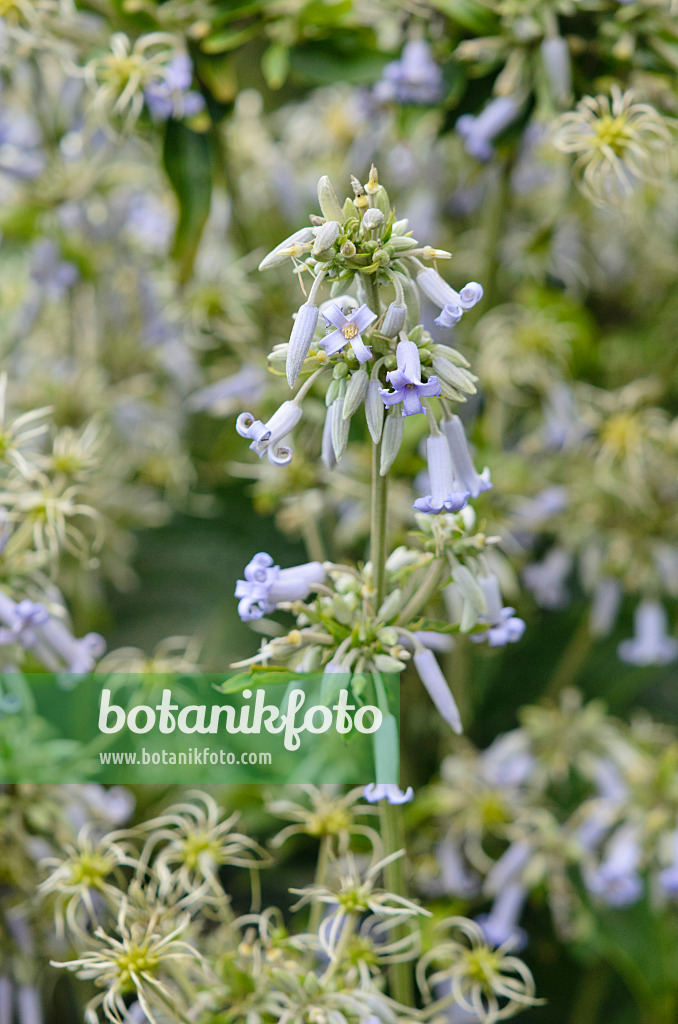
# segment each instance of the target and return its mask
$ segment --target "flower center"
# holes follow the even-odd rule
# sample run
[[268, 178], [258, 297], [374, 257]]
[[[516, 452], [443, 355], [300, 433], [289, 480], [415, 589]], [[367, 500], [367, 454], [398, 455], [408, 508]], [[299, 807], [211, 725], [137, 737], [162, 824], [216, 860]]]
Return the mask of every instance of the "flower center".
[[617, 156], [621, 155], [626, 147], [629, 139], [629, 133], [626, 119], [622, 117], [614, 117], [611, 115], [604, 115], [599, 121], [596, 126], [596, 130], [597, 140], [600, 146], [609, 146]]
[[347, 340], [350, 340], [354, 338], [358, 335], [358, 328], [354, 324], [350, 323], [342, 327], [342, 332]]

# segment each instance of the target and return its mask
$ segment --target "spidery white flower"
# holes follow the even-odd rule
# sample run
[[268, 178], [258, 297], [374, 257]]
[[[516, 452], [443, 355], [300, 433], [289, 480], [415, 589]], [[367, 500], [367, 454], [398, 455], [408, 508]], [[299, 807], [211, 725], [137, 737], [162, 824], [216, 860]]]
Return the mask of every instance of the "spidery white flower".
[[574, 110], [560, 117], [555, 125], [554, 144], [561, 152], [575, 154], [574, 174], [579, 188], [595, 205], [604, 206], [628, 197], [640, 182], [658, 182], [667, 171], [671, 134], [668, 121], [649, 104], [637, 102], [631, 89], [624, 92], [615, 83], [609, 96], [584, 97]]

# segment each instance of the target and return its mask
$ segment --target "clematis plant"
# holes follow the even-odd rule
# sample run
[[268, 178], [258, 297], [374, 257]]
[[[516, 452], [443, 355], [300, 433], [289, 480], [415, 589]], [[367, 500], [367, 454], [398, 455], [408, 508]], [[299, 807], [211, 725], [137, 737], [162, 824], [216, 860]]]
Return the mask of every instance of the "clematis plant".
[[[462, 716], [434, 651], [451, 646], [453, 633], [470, 633], [494, 647], [519, 640], [525, 625], [503, 602], [491, 552], [498, 539], [475, 531], [475, 515], [467, 503], [491, 487], [489, 470], [476, 471], [457, 407], [476, 391], [476, 380], [450, 334], [448, 343], [438, 344], [419, 321], [419, 294], [440, 308], [436, 326], [449, 331], [484, 296], [481, 285], [472, 281], [457, 291], [440, 274], [436, 264], [452, 254], [415, 240], [406, 220], [398, 220], [374, 166], [365, 185], [352, 177], [352, 194], [341, 203], [327, 176], [318, 181], [320, 213], [261, 260], [260, 271], [289, 262], [301, 285], [305, 299], [295, 317], [288, 342], [274, 347], [269, 360], [274, 373], [283, 369], [293, 392], [265, 424], [250, 412], [239, 415], [236, 428], [260, 457], [266, 452], [273, 464], [283, 468], [292, 460], [292, 448], [279, 443], [303, 421], [303, 401], [311, 390], [324, 393], [327, 411], [322, 448], [323, 461], [331, 469], [348, 448], [352, 422], [362, 410], [364, 426], [356, 426], [371, 442], [372, 462], [370, 546], [364, 561], [356, 566], [317, 561], [281, 570], [266, 553], [253, 556], [235, 590], [242, 619], [259, 618], [258, 629], [267, 629], [265, 616], [278, 610], [293, 614], [296, 624], [285, 634], [276, 626], [257, 654], [238, 665], [281, 665], [299, 671], [362, 673], [403, 672], [412, 664], [437, 711], [455, 733], [463, 732]], [[428, 427], [427, 454], [430, 495], [412, 499], [413, 540], [391, 551], [388, 516], [389, 472], [404, 443], [403, 420], [423, 416]], [[402, 864], [397, 854], [401, 805], [412, 795], [379, 779], [365, 790], [365, 800], [381, 804], [385, 879], [390, 890], [405, 899]], [[413, 1005], [412, 978], [406, 964], [393, 964], [392, 994], [405, 1005]], [[442, 591], [447, 595], [444, 613], [439, 606]]]

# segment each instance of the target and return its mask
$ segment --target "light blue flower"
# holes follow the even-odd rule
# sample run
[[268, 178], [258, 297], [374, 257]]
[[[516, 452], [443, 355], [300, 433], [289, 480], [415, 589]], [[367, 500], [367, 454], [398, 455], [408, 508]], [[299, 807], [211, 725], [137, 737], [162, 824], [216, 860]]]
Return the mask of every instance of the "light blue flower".
[[458, 416], [454, 415], [447, 419], [442, 421], [441, 425], [449, 447], [455, 480], [460, 490], [466, 490], [472, 498], [476, 498], [483, 492], [492, 488], [489, 470], [486, 466], [479, 475], [473, 465], [462, 421]]
[[177, 53], [164, 69], [163, 77], [148, 85], [144, 91], [145, 102], [153, 119], [157, 121], [166, 121], [172, 118], [193, 117], [205, 108], [205, 98], [197, 91], [191, 89], [193, 77], [193, 66], [190, 57], [184, 53]]
[[667, 634], [667, 618], [665, 610], [657, 600], [645, 599], [638, 604], [634, 616], [634, 637], [621, 642], [618, 647], [618, 656], [622, 661], [638, 666], [660, 665], [668, 663], [678, 658], [678, 640]]
[[455, 733], [460, 734], [464, 731], [457, 705], [446, 680], [432, 651], [422, 648], [414, 652], [413, 662], [420, 679], [441, 716], [448, 723]]
[[658, 878], [659, 884], [666, 895], [673, 898], [678, 897], [678, 829], [670, 836], [670, 842], [672, 849], [673, 859], [671, 864], [660, 872]]
[[384, 800], [393, 805], [403, 804], [412, 801], [414, 792], [411, 786], [404, 791], [399, 788], [396, 784], [382, 784], [370, 783], [364, 788], [363, 797], [368, 803], [374, 803]]
[[442, 70], [433, 58], [431, 48], [424, 39], [414, 39], [407, 42], [404, 46], [399, 60], [390, 63], [384, 68], [382, 80], [375, 87], [375, 95], [379, 100], [426, 106], [435, 105], [442, 97], [443, 79]]
[[284, 569], [274, 564], [273, 559], [269, 554], [263, 552], [254, 556], [243, 572], [246, 579], [237, 581], [235, 595], [239, 599], [238, 612], [243, 622], [258, 618], [273, 611], [279, 603], [306, 599], [309, 595], [314, 584], [321, 583], [325, 577], [325, 570], [320, 562], [311, 562]]
[[510, 941], [514, 951], [519, 951], [524, 948], [527, 943], [527, 933], [518, 924], [527, 896], [527, 889], [521, 882], [513, 881], [505, 886], [498, 894], [489, 913], [477, 916], [475, 920], [482, 930], [488, 942], [495, 947], [499, 947]]
[[424, 412], [420, 397], [432, 397], [441, 395], [441, 389], [437, 377], [431, 375], [425, 383], [421, 379], [421, 363], [418, 349], [415, 343], [408, 339], [399, 341], [396, 351], [397, 368], [387, 374], [387, 379], [392, 385], [394, 390], [379, 389], [384, 405], [388, 407], [403, 402], [403, 416], [408, 416]]
[[554, 610], [566, 607], [570, 599], [570, 595], [565, 585], [566, 580], [572, 567], [572, 555], [563, 548], [552, 548], [540, 563], [533, 563], [525, 567], [522, 574], [524, 582], [532, 593], [536, 602], [540, 607]]
[[261, 459], [265, 453], [270, 462], [279, 466], [287, 465], [291, 461], [293, 454], [290, 448], [280, 443], [299, 421], [302, 414], [301, 406], [293, 401], [285, 401], [265, 424], [261, 421], [257, 420], [248, 412], [241, 413], [236, 420], [236, 429], [240, 436], [251, 439], [250, 449], [256, 452]]
[[446, 437], [441, 434], [428, 436], [427, 444], [428, 479], [431, 493], [415, 500], [414, 506], [418, 511], [437, 514], [444, 510], [450, 512], [457, 512], [467, 504], [469, 492], [462, 487], [454, 477], [451, 455]]
[[522, 106], [511, 96], [500, 96], [490, 101], [479, 115], [465, 114], [458, 118], [455, 127], [457, 134], [464, 140], [466, 151], [473, 157], [482, 162], [490, 161], [494, 153], [494, 140], [518, 118]]
[[635, 903], [641, 898], [643, 891], [643, 881], [638, 872], [641, 858], [641, 850], [638, 831], [634, 825], [624, 825], [616, 831], [607, 845], [605, 852], [605, 858], [597, 867], [584, 870], [584, 878], [587, 889], [609, 906], [617, 908], [627, 907]]
[[0, 598], [0, 619], [6, 622], [8, 628], [0, 628], [0, 644], [9, 644], [15, 642], [27, 650], [35, 646], [37, 639], [36, 627], [44, 624], [49, 618], [49, 614], [44, 605], [25, 599], [15, 604], [4, 593]]
[[495, 576], [478, 577], [478, 582], [485, 598], [488, 613], [479, 618], [479, 622], [488, 626], [485, 632], [471, 634], [470, 639], [474, 642], [478, 643], [486, 641], [491, 647], [503, 646], [520, 640], [526, 628], [523, 620], [515, 616], [513, 607], [502, 607], [501, 594], [498, 581]]
[[323, 315], [328, 324], [334, 326], [335, 330], [325, 336], [320, 344], [329, 357], [338, 353], [349, 342], [356, 357], [361, 364], [367, 362], [372, 356], [371, 348], [362, 342], [362, 333], [377, 319], [377, 315], [364, 303], [347, 317], [334, 301], [323, 306]]

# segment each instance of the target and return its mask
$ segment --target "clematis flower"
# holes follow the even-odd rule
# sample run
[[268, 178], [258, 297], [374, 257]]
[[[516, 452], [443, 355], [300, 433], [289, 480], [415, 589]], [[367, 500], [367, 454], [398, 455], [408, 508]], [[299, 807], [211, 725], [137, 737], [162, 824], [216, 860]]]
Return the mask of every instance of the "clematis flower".
[[280, 444], [286, 435], [295, 427], [302, 415], [301, 406], [293, 401], [285, 401], [265, 424], [255, 418], [248, 412], [244, 412], [239, 415], [236, 422], [236, 429], [240, 436], [251, 439], [250, 449], [256, 452], [261, 459], [266, 453], [270, 462], [280, 466], [286, 465], [291, 461], [293, 454], [291, 448]]
[[527, 888], [520, 882], [515, 881], [506, 885], [497, 896], [489, 913], [478, 916], [475, 920], [482, 930], [488, 942], [495, 947], [501, 947], [504, 943], [512, 941], [514, 951], [520, 951], [527, 944], [527, 933], [517, 924], [527, 898]]
[[467, 503], [470, 494], [455, 480], [449, 447], [445, 435], [429, 435], [427, 442], [427, 454], [429, 485], [431, 493], [415, 501], [414, 506], [418, 511], [438, 514], [444, 509], [449, 512], [459, 512]]
[[441, 390], [437, 377], [431, 375], [425, 383], [421, 379], [421, 363], [418, 349], [415, 343], [408, 339], [399, 341], [396, 351], [397, 368], [387, 374], [387, 379], [393, 386], [394, 390], [379, 389], [384, 405], [388, 407], [403, 402], [403, 416], [412, 415], [425, 412], [421, 402], [421, 397], [440, 396]]
[[519, 103], [511, 96], [500, 96], [490, 101], [479, 115], [465, 114], [458, 118], [455, 127], [457, 134], [464, 140], [466, 152], [480, 162], [489, 162], [494, 154], [494, 140], [511, 124], [517, 119], [521, 108]]
[[168, 63], [164, 69], [162, 77], [149, 83], [144, 90], [144, 99], [154, 121], [166, 121], [172, 118], [192, 117], [204, 109], [205, 101], [201, 93], [191, 89], [193, 77], [193, 64], [187, 53], [177, 53]]
[[332, 302], [323, 307], [323, 315], [328, 323], [337, 328], [323, 338], [320, 344], [328, 356], [335, 355], [349, 342], [356, 357], [360, 363], [365, 363], [371, 358], [372, 354], [371, 348], [363, 343], [362, 334], [378, 317], [365, 303], [347, 317], [336, 303]]
[[427, 649], [422, 649], [414, 652], [413, 661], [418, 674], [432, 701], [443, 718], [451, 727], [455, 733], [461, 734], [463, 730], [460, 714], [456, 703], [446, 680], [432, 651]]
[[620, 908], [630, 906], [639, 900], [643, 891], [643, 881], [638, 872], [641, 858], [641, 850], [637, 828], [632, 825], [626, 825], [617, 830], [607, 845], [604, 860], [595, 868], [584, 871], [584, 880], [589, 891], [603, 900], [608, 906]]
[[482, 633], [471, 634], [470, 639], [477, 643], [487, 641], [490, 647], [497, 647], [516, 642], [521, 638], [525, 630], [525, 624], [523, 620], [515, 616], [513, 607], [502, 607], [501, 594], [498, 581], [495, 576], [478, 577], [478, 582], [485, 598], [487, 607], [487, 614], [481, 617], [479, 621], [488, 625], [488, 629]]
[[438, 102], [442, 95], [443, 79], [442, 70], [433, 58], [429, 44], [424, 39], [413, 39], [405, 43], [399, 60], [391, 62], [384, 68], [382, 80], [376, 85], [375, 94], [380, 101], [396, 101], [403, 104], [432, 105]]
[[673, 859], [671, 864], [660, 872], [658, 878], [659, 884], [665, 895], [673, 898], [678, 897], [678, 831], [675, 831], [670, 837], [670, 843], [672, 850]]
[[486, 466], [479, 475], [476, 471], [471, 458], [462, 421], [458, 416], [453, 415], [448, 419], [443, 421], [441, 425], [449, 446], [455, 479], [458, 484], [458, 489], [467, 491], [471, 497], [476, 498], [484, 491], [491, 489], [490, 471]]
[[260, 553], [254, 556], [243, 572], [246, 579], [237, 581], [235, 595], [239, 599], [238, 612], [243, 621], [259, 618], [273, 611], [280, 602], [302, 600], [309, 596], [313, 584], [322, 582], [325, 577], [325, 570], [320, 562], [311, 562], [285, 569], [275, 565], [271, 556], [266, 553]]
[[572, 557], [569, 552], [562, 548], [554, 547], [541, 562], [528, 565], [523, 571], [523, 579], [528, 588], [532, 591], [535, 601], [540, 607], [550, 609], [559, 609], [567, 606], [570, 596], [565, 583], [572, 566]]
[[403, 791], [396, 784], [382, 784], [370, 783], [364, 788], [363, 795], [364, 799], [370, 803], [375, 803], [382, 800], [386, 800], [390, 804], [403, 804], [412, 800], [414, 794], [412, 786]]
[[417, 285], [421, 291], [432, 303], [440, 308], [441, 312], [435, 323], [441, 327], [453, 327], [458, 323], [464, 312], [470, 309], [477, 304], [483, 296], [483, 288], [478, 282], [468, 282], [459, 293], [449, 285], [433, 267], [422, 267], [416, 278]]
[[678, 640], [667, 635], [667, 616], [663, 607], [657, 600], [645, 599], [636, 608], [634, 618], [635, 637], [621, 642], [618, 647], [618, 655], [622, 661], [639, 666], [659, 665], [669, 663], [678, 657]]

